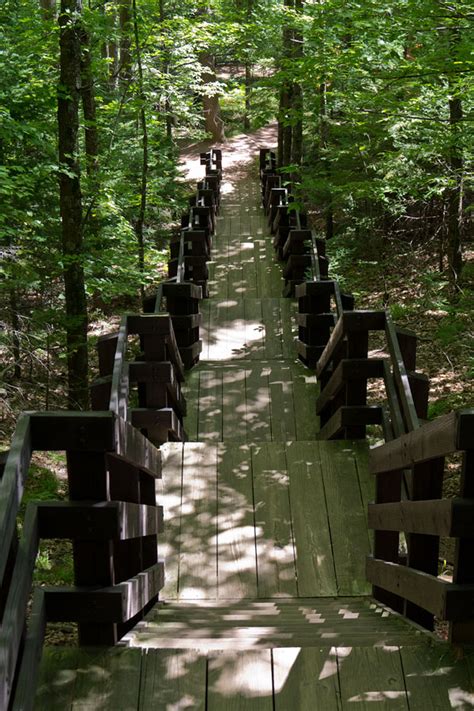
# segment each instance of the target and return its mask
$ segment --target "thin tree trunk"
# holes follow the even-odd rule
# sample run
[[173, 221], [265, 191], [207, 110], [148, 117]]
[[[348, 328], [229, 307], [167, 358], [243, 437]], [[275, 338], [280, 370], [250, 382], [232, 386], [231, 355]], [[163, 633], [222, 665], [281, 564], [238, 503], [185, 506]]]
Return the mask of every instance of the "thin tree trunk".
[[[331, 176], [330, 164], [326, 154], [329, 146], [329, 132], [327, 102], [327, 85], [324, 81], [320, 86], [320, 138], [322, 151], [324, 155], [322, 161], [329, 187]], [[327, 204], [325, 210], [325, 217], [326, 227], [325, 229], [326, 239], [332, 238], [334, 234], [334, 221], [332, 199], [330, 188], [328, 187], [326, 195]]]
[[220, 110], [219, 97], [216, 93], [206, 89], [206, 86], [216, 81], [215, 64], [214, 59], [211, 54], [204, 52], [199, 55], [199, 60], [202, 66], [202, 72], [201, 76], [203, 87], [203, 107], [206, 131], [210, 133], [214, 141], [221, 143], [225, 142], [225, 134], [223, 122], [220, 115]]
[[82, 205], [78, 151], [81, 48], [80, 43], [80, 19], [82, 8], [82, 0], [61, 0], [59, 23], [60, 27], [60, 75], [58, 97], [58, 126], [60, 202], [61, 225], [66, 311], [66, 326], [68, 385], [68, 404], [71, 409], [88, 408], [88, 390], [87, 307], [82, 259], [83, 254]]
[[120, 69], [119, 67], [120, 78], [124, 81], [128, 81], [131, 76], [131, 43], [130, 39], [131, 17], [131, 0], [119, 0], [119, 14], [120, 36]]
[[18, 293], [14, 287], [9, 290], [9, 303], [10, 321], [12, 332], [11, 342], [12, 344], [12, 352], [14, 363], [14, 378], [19, 380], [21, 377], [21, 367], [20, 362], [21, 358], [20, 337], [20, 323], [19, 316]]
[[460, 128], [462, 124], [463, 114], [461, 98], [452, 94], [449, 103], [449, 119], [451, 138], [449, 161], [451, 176], [453, 184], [447, 191], [448, 224], [447, 251], [450, 280], [454, 290], [458, 290], [458, 283], [463, 264], [462, 253], [463, 198], [463, 157], [460, 139]]
[[[294, 81], [292, 93], [292, 109], [294, 117], [292, 132], [291, 164], [296, 166], [292, 174], [291, 181], [294, 185], [300, 178], [300, 167], [302, 163], [303, 155], [303, 93], [301, 83]], [[295, 60], [303, 58], [303, 35], [299, 32], [295, 31], [293, 34], [293, 56]], [[303, 5], [303, 0], [295, 0], [295, 10], [301, 13]]]
[[96, 106], [94, 88], [94, 80], [92, 68], [90, 39], [87, 31], [82, 26], [80, 35], [82, 48], [81, 57], [81, 93], [85, 127], [85, 137], [86, 169], [89, 177], [93, 177], [97, 172], [98, 166], [99, 144], [96, 115]]
[[249, 131], [250, 129], [251, 96], [252, 80], [252, 66], [249, 62], [245, 62], [245, 109], [243, 126], [245, 131]]
[[43, 17], [46, 20], [53, 20], [56, 15], [56, 0], [40, 0], [40, 5]]
[[[136, 50], [138, 74], [139, 90], [141, 104], [140, 109], [140, 122], [142, 134], [142, 166], [140, 192], [140, 205], [138, 217], [135, 226], [135, 230], [138, 243], [138, 261], [140, 274], [143, 276], [144, 272], [145, 254], [144, 237], [144, 229], [147, 201], [148, 169], [148, 134], [147, 121], [145, 107], [145, 100], [143, 80], [143, 70], [141, 58], [137, 13], [136, 0], [133, 0], [133, 22]], [[142, 282], [140, 287], [142, 302], [144, 298], [144, 287]]]

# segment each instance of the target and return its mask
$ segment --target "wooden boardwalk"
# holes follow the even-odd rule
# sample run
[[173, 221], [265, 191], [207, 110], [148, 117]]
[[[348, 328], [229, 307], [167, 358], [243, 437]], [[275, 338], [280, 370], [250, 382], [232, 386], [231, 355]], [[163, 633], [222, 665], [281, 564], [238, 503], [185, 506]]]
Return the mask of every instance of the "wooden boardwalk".
[[283, 282], [261, 210], [258, 179], [243, 172], [227, 179], [210, 268], [210, 299], [203, 304], [203, 352], [200, 364], [188, 375], [186, 386], [188, 443], [169, 443], [162, 448], [164, 467], [157, 498], [164, 505], [165, 535], [159, 542], [159, 555], [166, 560], [166, 584], [159, 604], [123, 639], [123, 646], [109, 650], [45, 649], [37, 701], [39, 709], [208, 709], [331, 711], [335, 709], [474, 709], [474, 662], [470, 656], [456, 660], [448, 647], [370, 599], [364, 560], [370, 549], [366, 506], [374, 496], [367, 468], [366, 442], [319, 442], [315, 409], [317, 387], [314, 375], [296, 360], [294, 303], [282, 297]]

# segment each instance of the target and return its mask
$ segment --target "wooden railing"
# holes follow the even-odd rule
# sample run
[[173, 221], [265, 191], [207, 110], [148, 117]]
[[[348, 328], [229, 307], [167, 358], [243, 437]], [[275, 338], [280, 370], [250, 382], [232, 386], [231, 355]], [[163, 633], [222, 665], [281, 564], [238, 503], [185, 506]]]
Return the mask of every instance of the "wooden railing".
[[[325, 255], [324, 240], [318, 240], [304, 222], [305, 232], [301, 235], [297, 211], [290, 211], [291, 197], [282, 187], [274, 154], [263, 148], [260, 155], [262, 195], [275, 247], [284, 260], [296, 250], [312, 260], [304, 282], [293, 286], [299, 305], [298, 321], [299, 329], [298, 353], [301, 359], [316, 371], [321, 386], [315, 409], [320, 418], [320, 437], [324, 439], [363, 439], [369, 425], [380, 425], [385, 444], [370, 450], [370, 468], [376, 479], [375, 502], [369, 505], [368, 524], [374, 531], [374, 555], [367, 560], [367, 578], [373, 585], [373, 596], [426, 628], [433, 629], [435, 618], [449, 622], [449, 635], [452, 642], [474, 642], [474, 561], [472, 550], [474, 535], [474, 490], [471, 482], [474, 476], [474, 410], [464, 410], [427, 423], [429, 384], [428, 377], [416, 371], [417, 336], [412, 332], [395, 327], [388, 311], [354, 311], [354, 299], [340, 292], [339, 285], [328, 278], [327, 261], [321, 270], [321, 254]], [[463, 454], [458, 498], [443, 498], [445, 458], [453, 453]], [[454, 538], [456, 542], [451, 581], [439, 577], [440, 539], [444, 537]], [[369, 402], [369, 381], [381, 383]], [[375, 350], [370, 351], [370, 335], [379, 332]]]
[[[82, 644], [113, 644], [136, 623], [156, 600], [163, 583], [163, 563], [157, 560], [157, 535], [163, 528], [162, 508], [156, 505], [155, 480], [161, 473], [160, 452], [132, 426], [110, 412], [48, 412], [44, 413], [25, 413], [19, 418], [0, 483], [0, 570], [1, 592], [0, 663], [0, 708], [28, 709], [33, 707], [35, 683], [47, 621], [73, 621], [79, 624], [79, 639]], [[19, 541], [16, 521], [33, 451], [66, 451], [70, 502], [29, 503], [27, 508]], [[60, 538], [73, 540], [75, 581], [76, 588], [40, 588], [35, 591], [32, 613], [27, 621], [27, 611], [39, 541], [44, 538]]]
[[[369, 505], [369, 525], [374, 531], [374, 555], [367, 560], [367, 577], [374, 587], [374, 596], [423, 626], [432, 629], [435, 618], [449, 622], [449, 637], [452, 642], [474, 642], [474, 567], [473, 554], [474, 522], [474, 409], [451, 413], [425, 424], [408, 433], [372, 450], [369, 461], [370, 470], [376, 479], [376, 502]], [[445, 457], [455, 452], [462, 452], [461, 472], [458, 496], [454, 498], [443, 498], [443, 482], [445, 471]], [[440, 537], [455, 538], [455, 554], [451, 581], [438, 577]], [[401, 563], [399, 556], [399, 538], [403, 532], [407, 545], [407, 559]], [[403, 496], [403, 479], [408, 480], [409, 498]]]
[[[161, 455], [156, 445], [166, 441], [186, 439], [182, 423], [187, 407], [181, 391], [185, 367], [190, 368], [197, 362], [201, 348], [199, 302], [207, 291], [207, 273], [194, 260], [208, 260], [220, 197], [221, 152], [212, 150], [200, 158], [206, 166], [206, 177], [199, 185], [179, 237], [171, 246], [170, 276], [144, 304], [145, 314], [124, 314], [119, 331], [100, 337], [98, 343], [99, 376], [91, 385], [93, 412], [66, 412], [24, 413], [18, 420], [10, 451], [0, 456], [0, 709], [33, 709], [36, 680], [47, 621], [77, 621], [80, 645], [113, 645], [154, 605], [164, 580], [164, 564], [158, 560], [157, 535], [163, 530], [163, 510], [156, 504], [155, 479], [161, 477]], [[17, 517], [33, 451], [66, 451], [69, 502], [28, 503], [20, 538], [17, 534]], [[31, 611], [27, 611], [40, 541], [46, 537], [72, 540], [75, 586], [70, 588], [41, 588], [34, 590]]]
[[[221, 152], [214, 149], [201, 155], [201, 162], [206, 165], [206, 176], [199, 184], [195, 195], [191, 198], [189, 211], [182, 217], [179, 237], [171, 240], [171, 256], [168, 267], [169, 278], [160, 284], [155, 294], [145, 299], [144, 307], [145, 315], [126, 314], [122, 319], [119, 331], [101, 337], [98, 342], [99, 376], [91, 386], [93, 409], [109, 409], [120, 417], [136, 426], [157, 446], [169, 440], [180, 441], [184, 439], [183, 419], [186, 413], [186, 404], [181, 392], [181, 384], [184, 379], [184, 368], [190, 368], [198, 361], [202, 346], [200, 338], [201, 315], [199, 311], [199, 301], [208, 294], [208, 273], [207, 262], [211, 257], [212, 241], [220, 199], [221, 165]], [[139, 336], [141, 354], [134, 359], [130, 354], [130, 346], [133, 336]]]

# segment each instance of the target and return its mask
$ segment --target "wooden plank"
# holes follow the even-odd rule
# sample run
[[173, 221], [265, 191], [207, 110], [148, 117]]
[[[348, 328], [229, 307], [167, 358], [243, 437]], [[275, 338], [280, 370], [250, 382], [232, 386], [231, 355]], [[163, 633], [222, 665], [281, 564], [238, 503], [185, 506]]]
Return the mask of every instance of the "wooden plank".
[[101, 588], [81, 587], [44, 587], [45, 596], [46, 614], [48, 621], [73, 621], [100, 626], [104, 624], [126, 622], [134, 617], [145, 608], [148, 603], [157, 595], [164, 585], [164, 567], [163, 562], [158, 562], [129, 579], [115, 585]]
[[190, 708], [203, 711], [206, 707], [206, 657], [192, 650], [160, 650], [150, 650], [143, 656], [140, 686], [140, 701], [137, 709], [144, 711], [151, 709], [158, 711], [166, 711], [173, 709]]
[[82, 452], [91, 451], [115, 451], [115, 438], [114, 425], [115, 419], [112, 412], [86, 412], [66, 411], [50, 412], [30, 412], [31, 432], [31, 443], [32, 449], [37, 451], [78, 450]]
[[125, 711], [135, 711], [138, 706], [140, 687], [140, 677], [142, 658], [142, 651], [137, 649], [112, 648], [101, 652], [85, 650], [80, 652], [76, 669], [76, 676], [73, 701], [71, 707], [71, 711], [113, 711], [119, 708]]
[[217, 449], [218, 503], [217, 565], [218, 571], [218, 599], [230, 598], [235, 599], [257, 597], [257, 582], [256, 549], [253, 500], [251, 452], [249, 447], [224, 444], [220, 444]]
[[349, 711], [356, 705], [362, 708], [375, 708], [384, 709], [388, 707], [392, 711], [408, 711], [409, 707], [405, 686], [405, 682], [398, 648], [371, 648], [347, 647], [337, 649], [337, 663], [339, 675], [342, 709]]
[[293, 300], [287, 299], [281, 299], [280, 302], [281, 320], [282, 334], [282, 357], [286, 359], [295, 359], [297, 354], [295, 341], [297, 337], [296, 310], [296, 304]]
[[470, 421], [474, 417], [473, 410], [461, 410], [444, 416], [423, 425], [416, 430], [372, 450], [370, 460], [370, 469], [373, 474], [377, 474], [407, 468], [417, 464], [449, 454], [460, 449], [467, 449], [469, 446], [467, 437], [460, 438], [459, 434], [462, 427], [462, 422]]
[[253, 241], [242, 241], [240, 248], [240, 259], [243, 269], [243, 284], [244, 290], [243, 295], [246, 298], [257, 298], [257, 270], [254, 255], [254, 245]]
[[293, 596], [297, 595], [294, 544], [291, 526], [291, 517], [289, 495], [289, 485], [284, 444], [273, 442], [269, 444], [252, 445], [252, 463], [254, 486], [254, 500], [257, 547], [258, 597]]
[[186, 443], [183, 449], [183, 477], [180, 531], [179, 580], [179, 599], [202, 599], [217, 598], [217, 547], [216, 543], [217, 525], [217, 447], [208, 443]]
[[360, 595], [369, 594], [370, 588], [366, 580], [364, 558], [370, 551], [370, 546], [366, 520], [365, 507], [362, 500], [356, 463], [353, 453], [346, 442], [320, 442], [321, 462], [336, 573], [337, 586], [339, 595]]
[[77, 677], [79, 660], [84, 658], [83, 653], [79, 648], [55, 647], [46, 647], [43, 651], [35, 700], [35, 711], [65, 711], [65, 709], [71, 709], [74, 697], [74, 690]]
[[286, 453], [289, 477], [292, 524], [295, 542], [298, 595], [302, 597], [337, 595], [337, 588], [327, 508], [319, 452], [320, 443], [292, 442], [287, 445]]
[[385, 325], [387, 344], [390, 353], [393, 370], [393, 374], [397, 387], [397, 392], [400, 399], [405, 420], [409, 431], [417, 429], [420, 425], [414, 402], [409, 379], [398, 340], [396, 330], [391, 318], [390, 312], [386, 312]]
[[200, 376], [199, 395], [199, 410], [198, 437], [200, 441], [206, 441], [213, 442], [222, 440], [222, 374], [220, 370], [201, 370]]
[[341, 340], [347, 333], [352, 333], [383, 329], [385, 325], [385, 312], [380, 311], [360, 311], [344, 312], [341, 318], [340, 317], [323, 352], [317, 366], [317, 374], [319, 378], [333, 357], [335, 351], [338, 347]]
[[397, 594], [441, 619], [454, 620], [471, 619], [472, 615], [474, 585], [461, 585], [451, 584], [441, 579], [418, 570], [391, 562], [373, 558], [369, 556], [366, 563], [367, 577], [371, 583], [388, 591]]
[[247, 412], [245, 394], [245, 369], [232, 367], [228, 368], [223, 367], [222, 372], [223, 402], [222, 407], [223, 429], [223, 441], [246, 442], [247, 436], [246, 414]]
[[271, 415], [272, 441], [287, 441], [296, 439], [295, 409], [292, 374], [290, 366], [274, 361], [270, 364], [269, 373], [269, 382]]
[[469, 673], [467, 658], [461, 659], [445, 645], [432, 646], [402, 647], [401, 654], [407, 692], [411, 711], [423, 711], [427, 709], [435, 711], [444, 711], [451, 708], [474, 708], [474, 700], [473, 685]]
[[265, 357], [265, 329], [263, 321], [262, 303], [262, 299], [246, 299], [244, 302], [244, 316], [246, 324], [245, 329], [246, 357], [255, 360], [260, 360]]
[[225, 322], [222, 337], [224, 341], [225, 357], [226, 360], [232, 360], [247, 357], [246, 350], [246, 325], [244, 315], [244, 301], [240, 299], [229, 299], [225, 304]]
[[265, 358], [270, 359], [278, 359], [283, 357], [282, 341], [281, 336], [281, 322], [280, 299], [274, 298], [264, 298], [261, 300], [262, 306], [262, 315], [265, 332]]
[[161, 507], [142, 505], [123, 501], [79, 502], [50, 501], [38, 503], [39, 532], [40, 538], [95, 540], [127, 540], [156, 534], [162, 530], [161, 524], [162, 512]]
[[338, 698], [339, 694], [336, 653], [316, 648], [308, 648], [289, 647], [272, 649], [275, 711], [287, 711], [291, 709], [297, 709], [301, 711], [310, 711], [319, 709], [326, 711], [339, 711]]
[[316, 415], [315, 407], [319, 386], [316, 381], [316, 376], [308, 369], [298, 362], [294, 362], [291, 367], [292, 372], [295, 412], [296, 438], [299, 440], [312, 440], [316, 439], [319, 429], [319, 419]]
[[189, 440], [194, 441], [198, 441], [198, 427], [199, 405], [199, 391], [200, 369], [196, 368], [188, 374], [186, 384], [183, 388], [183, 392], [187, 405], [187, 411], [183, 423]]
[[474, 537], [474, 502], [470, 499], [455, 498], [441, 500], [437, 499], [422, 501], [410, 501], [376, 504], [369, 505], [369, 524], [371, 528], [392, 531], [403, 531], [407, 533], [414, 533], [437, 536], [458, 537]]
[[269, 368], [265, 365], [261, 365], [256, 363], [246, 367], [246, 382], [245, 386], [246, 406], [247, 439], [249, 442], [256, 441], [271, 441], [271, 421], [270, 398], [268, 376]]
[[227, 268], [227, 290], [228, 298], [234, 299], [237, 298], [243, 298], [245, 294], [245, 284], [242, 265], [238, 262], [235, 262], [231, 255], [232, 251], [231, 245], [229, 248], [229, 256]]
[[208, 711], [220, 711], [224, 708], [228, 711], [273, 711], [273, 691], [271, 654], [270, 650], [249, 650], [244, 652], [227, 652], [212, 654], [209, 659], [208, 676]]
[[[319, 435], [321, 439], [341, 438], [347, 428], [357, 427], [372, 424], [382, 424], [382, 407], [370, 405], [362, 406], [342, 405], [323, 426], [320, 430]], [[359, 438], [364, 438], [360, 435]]]
[[167, 443], [161, 446], [163, 465], [163, 476], [161, 490], [158, 494], [158, 499], [163, 506], [164, 520], [164, 532], [159, 541], [159, 555], [166, 561], [165, 572], [165, 584], [161, 593], [162, 600], [176, 600], [178, 596], [178, 569], [181, 539], [182, 478], [183, 444], [179, 443]]

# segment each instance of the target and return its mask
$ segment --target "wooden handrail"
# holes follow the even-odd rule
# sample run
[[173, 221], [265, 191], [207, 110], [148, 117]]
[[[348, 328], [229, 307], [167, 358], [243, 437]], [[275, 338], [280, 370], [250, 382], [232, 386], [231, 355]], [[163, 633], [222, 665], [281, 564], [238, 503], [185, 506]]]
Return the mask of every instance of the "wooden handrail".
[[[56, 619], [59, 613], [52, 601], [48, 602], [52, 595], [63, 602], [62, 619], [77, 619], [81, 623], [98, 620], [89, 606], [91, 588], [63, 590], [59, 599], [56, 591], [43, 590], [35, 596], [34, 607], [24, 645], [23, 639], [27, 607], [40, 538], [46, 537], [78, 539], [83, 542], [89, 539], [98, 545], [104, 540], [122, 541], [155, 535], [162, 530], [163, 515], [161, 509], [148, 501], [85, 501], [28, 503], [21, 537], [11, 565], [6, 568], [16, 533], [16, 520], [33, 451], [67, 450], [68, 458], [68, 478], [74, 475], [69, 469], [77, 458], [89, 453], [95, 457], [100, 452], [103, 463], [110, 456], [109, 465], [112, 473], [116, 463], [143, 476], [159, 477], [161, 470], [160, 452], [135, 428], [111, 412], [33, 412], [22, 414], [18, 422], [0, 483], [0, 579], [2, 590], [7, 592], [0, 628], [0, 708], [30, 708], [33, 702], [24, 705], [26, 683], [30, 699], [34, 699], [34, 681], [37, 670], [46, 621]], [[118, 580], [111, 586], [103, 588], [92, 582], [94, 600], [105, 609], [113, 599], [122, 600], [122, 612], [112, 622], [125, 622], [140, 612], [163, 585], [163, 563], [152, 562], [127, 581]], [[79, 620], [74, 610], [78, 599], [83, 614]], [[94, 490], [95, 484], [90, 477], [89, 482]]]
[[398, 438], [372, 449], [370, 459], [370, 469], [373, 474], [382, 474], [406, 468], [459, 451], [473, 448], [472, 434], [474, 430], [474, 409], [463, 409], [440, 417], [417, 428]]

